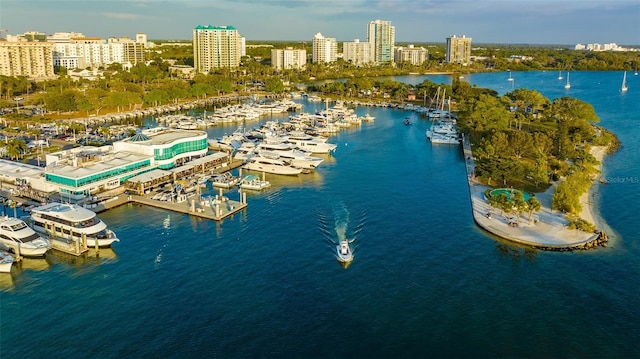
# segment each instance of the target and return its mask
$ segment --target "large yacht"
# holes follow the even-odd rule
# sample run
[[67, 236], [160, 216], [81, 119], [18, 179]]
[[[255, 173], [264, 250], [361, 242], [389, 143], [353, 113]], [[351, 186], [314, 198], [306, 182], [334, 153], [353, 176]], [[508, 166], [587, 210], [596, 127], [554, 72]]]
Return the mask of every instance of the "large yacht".
[[14, 252], [26, 257], [42, 257], [51, 247], [50, 242], [32, 229], [22, 220], [18, 218], [4, 216], [0, 218], [0, 243]]
[[65, 241], [69, 239], [80, 240], [85, 235], [88, 246], [93, 246], [97, 241], [98, 247], [106, 247], [111, 246], [113, 242], [118, 242], [119, 240], [114, 232], [108, 229], [106, 224], [96, 216], [96, 213], [90, 210], [74, 204], [64, 204], [53, 202], [40, 207], [36, 207], [31, 210], [31, 218], [33, 229], [37, 232], [49, 235], [55, 240], [61, 240]]
[[332, 143], [324, 142], [313, 139], [306, 139], [293, 136], [286, 137], [286, 142], [301, 149], [301, 150], [313, 153], [328, 154], [336, 149], [337, 145]]
[[247, 161], [249, 161], [242, 167], [246, 169], [268, 173], [284, 175], [297, 175], [302, 172], [302, 168], [293, 166], [277, 156], [266, 156], [263, 154], [257, 154], [250, 157]]
[[258, 144], [257, 149], [257, 153], [261, 153], [265, 156], [270, 157], [278, 156], [282, 159], [289, 162], [291, 165], [305, 169], [314, 169], [324, 161], [323, 158], [311, 156], [309, 152], [306, 152], [291, 146], [289, 144], [282, 142], [267, 142]]

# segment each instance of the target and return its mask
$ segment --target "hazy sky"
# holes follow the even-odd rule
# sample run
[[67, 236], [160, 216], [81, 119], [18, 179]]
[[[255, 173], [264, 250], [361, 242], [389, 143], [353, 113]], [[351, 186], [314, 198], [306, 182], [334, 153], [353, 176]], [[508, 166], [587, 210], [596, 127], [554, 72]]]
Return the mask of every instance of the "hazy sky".
[[139, 32], [146, 33], [149, 39], [191, 39], [192, 29], [198, 25], [232, 25], [248, 40], [282, 40], [311, 41], [316, 32], [336, 39], [340, 42], [356, 39], [366, 40], [367, 23], [379, 19], [391, 21], [396, 30], [396, 42], [444, 42], [448, 35], [465, 35], [472, 38], [474, 43], [519, 43], [544, 44], [607, 43], [614, 42], [620, 45], [640, 45], [640, 0], [339, 0], [174, 0], [170, 1], [150, 0], [0, 0], [0, 29], [8, 29], [10, 34], [20, 34], [27, 31], [54, 32], [81, 32], [90, 37], [128, 36], [133, 37]]

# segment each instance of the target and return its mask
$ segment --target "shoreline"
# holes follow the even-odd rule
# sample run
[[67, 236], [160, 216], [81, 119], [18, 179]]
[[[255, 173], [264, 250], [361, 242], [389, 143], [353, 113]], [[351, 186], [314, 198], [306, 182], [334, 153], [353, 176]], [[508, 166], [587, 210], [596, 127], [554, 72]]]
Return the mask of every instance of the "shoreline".
[[592, 184], [587, 191], [580, 196], [580, 201], [582, 208], [579, 214], [579, 217], [595, 225], [598, 230], [602, 230], [603, 226], [597, 205], [597, 200], [599, 197], [599, 186], [602, 184], [599, 182], [602, 177], [603, 160], [607, 153], [607, 146], [592, 146], [590, 152], [596, 159], [599, 162], [598, 165], [594, 166], [598, 173], [592, 176], [593, 183]]
[[[606, 246], [607, 239], [606, 235], [602, 230], [602, 222], [594, 223], [597, 212], [594, 207], [596, 201], [588, 201], [598, 183], [596, 181], [600, 176], [594, 176], [594, 181], [587, 193], [581, 196], [581, 204], [584, 199], [580, 217], [596, 225], [596, 231], [592, 233], [585, 232], [578, 229], [568, 229], [568, 222], [563, 213], [551, 210], [551, 202], [554, 186], [542, 193], [535, 194], [541, 205], [540, 211], [532, 215], [531, 220], [527, 214], [522, 215], [514, 226], [514, 218], [509, 219], [503, 212], [491, 207], [485, 198], [484, 191], [490, 187], [477, 182], [474, 176], [475, 172], [475, 162], [471, 152], [471, 147], [467, 136], [463, 136], [463, 147], [473, 218], [479, 227], [497, 236], [507, 240], [541, 250], [560, 251], [583, 250], [594, 248], [600, 245]], [[600, 161], [600, 165], [596, 166], [600, 171], [602, 159], [606, 153], [606, 147], [598, 146], [592, 149], [592, 154]]]

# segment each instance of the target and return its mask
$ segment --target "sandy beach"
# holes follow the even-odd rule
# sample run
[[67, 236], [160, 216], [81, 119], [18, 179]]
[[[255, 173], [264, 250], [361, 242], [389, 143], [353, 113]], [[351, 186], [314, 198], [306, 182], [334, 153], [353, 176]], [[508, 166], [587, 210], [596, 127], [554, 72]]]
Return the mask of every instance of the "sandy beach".
[[580, 201], [582, 209], [579, 215], [581, 218], [595, 225], [598, 229], [602, 229], [601, 223], [598, 223], [597, 208], [596, 208], [598, 193], [598, 186], [600, 185], [598, 182], [601, 177], [603, 159], [607, 152], [607, 146], [592, 146], [590, 153], [598, 160], [599, 164], [595, 167], [598, 171], [597, 175], [593, 175], [594, 182], [588, 191], [580, 196]]

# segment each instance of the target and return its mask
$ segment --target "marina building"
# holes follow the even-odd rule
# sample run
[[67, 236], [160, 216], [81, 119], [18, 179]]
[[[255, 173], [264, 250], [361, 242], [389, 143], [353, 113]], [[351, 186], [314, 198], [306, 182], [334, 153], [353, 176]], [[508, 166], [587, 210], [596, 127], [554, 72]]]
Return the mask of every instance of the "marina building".
[[329, 63], [337, 61], [337, 42], [335, 38], [328, 38], [324, 37], [321, 33], [317, 33], [314, 37], [312, 45], [312, 63]]
[[471, 51], [471, 41], [472, 39], [465, 36], [459, 37], [455, 35], [446, 38], [446, 52], [445, 61], [448, 63], [455, 63], [459, 64], [466, 65], [470, 63]]
[[54, 70], [53, 53], [54, 44], [46, 42], [16, 41], [11, 42], [3, 40], [0, 44], [0, 75], [12, 77], [17, 76], [24, 76], [30, 79], [37, 80], [55, 78]]
[[402, 62], [406, 62], [410, 63], [414, 65], [418, 65], [422, 64], [428, 60], [428, 51], [424, 47], [420, 47], [416, 48], [411, 44], [406, 47], [397, 47], [395, 50], [394, 61], [399, 63]]
[[306, 50], [302, 49], [295, 49], [291, 47], [287, 47], [286, 49], [271, 49], [271, 56], [272, 68], [280, 70], [283, 69], [301, 69], [305, 67], [306, 63]]
[[[77, 200], [89, 195], [120, 187], [132, 179], [136, 183], [140, 181], [140, 175], [144, 179], [151, 176], [152, 180], [141, 181], [150, 185], [168, 182], [190, 175], [198, 171], [210, 171], [228, 162], [228, 155], [224, 153], [216, 153], [208, 155], [207, 133], [203, 131], [191, 131], [171, 129], [153, 132], [148, 135], [139, 134], [108, 146], [96, 147], [86, 146], [69, 149], [46, 155], [46, 166], [41, 174], [32, 177], [41, 177], [45, 182], [37, 186], [43, 190], [53, 190], [70, 199]], [[3, 178], [8, 178], [12, 173], [2, 171]], [[142, 188], [140, 184], [136, 184], [135, 188]]]
[[368, 37], [368, 41], [371, 47], [371, 52], [370, 54], [372, 62], [376, 64], [380, 64], [393, 62], [395, 38], [395, 27], [391, 25], [391, 21], [379, 20], [369, 22], [367, 35]]
[[370, 43], [366, 42], [360, 42], [359, 39], [356, 39], [352, 42], [343, 42], [343, 59], [347, 62], [359, 66], [370, 63], [372, 62], [371, 55], [371, 48]]
[[204, 26], [198, 25], [193, 31], [194, 67], [198, 73], [208, 73], [214, 69], [226, 67], [239, 67], [241, 57], [244, 53], [244, 40], [233, 26]]

